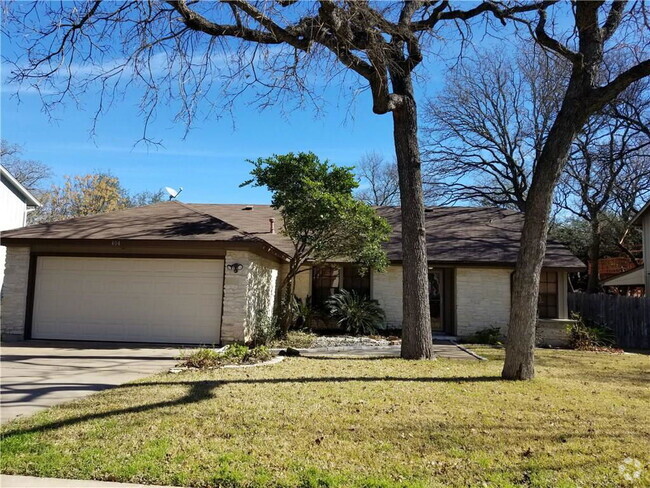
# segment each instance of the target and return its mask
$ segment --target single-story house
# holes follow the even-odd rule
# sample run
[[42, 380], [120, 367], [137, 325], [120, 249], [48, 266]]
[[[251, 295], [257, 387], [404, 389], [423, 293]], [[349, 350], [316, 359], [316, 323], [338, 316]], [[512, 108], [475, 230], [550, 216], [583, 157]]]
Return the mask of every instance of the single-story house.
[[[278, 285], [287, 268], [292, 244], [282, 233], [280, 212], [266, 205], [188, 204], [172, 201], [110, 213], [33, 226], [1, 233], [2, 245], [7, 246], [7, 262], [2, 304], [2, 333], [5, 338], [19, 338], [176, 343], [226, 343], [249, 340], [260, 314], [270, 315], [278, 296]], [[434, 207], [426, 210], [432, 325], [434, 333], [465, 337], [490, 326], [506, 327], [511, 299], [511, 277], [518, 250], [523, 215], [514, 211], [494, 208]], [[393, 232], [385, 248], [391, 263], [387, 271], [361, 274], [351, 263], [330, 263], [326, 266], [313, 266], [297, 276], [296, 295], [317, 303], [339, 288], [354, 289], [377, 300], [386, 312], [388, 326], [400, 328], [402, 317], [401, 215], [398, 207], [377, 207], [377, 211], [390, 222]], [[583, 263], [561, 244], [549, 242], [540, 288], [540, 323], [564, 330], [567, 319], [567, 273], [584, 269]]]
[[[0, 231], [26, 226], [28, 213], [37, 208], [42, 204], [4, 167], [0, 164]], [[0, 290], [2, 287], [4, 274], [6, 249], [0, 245]]]

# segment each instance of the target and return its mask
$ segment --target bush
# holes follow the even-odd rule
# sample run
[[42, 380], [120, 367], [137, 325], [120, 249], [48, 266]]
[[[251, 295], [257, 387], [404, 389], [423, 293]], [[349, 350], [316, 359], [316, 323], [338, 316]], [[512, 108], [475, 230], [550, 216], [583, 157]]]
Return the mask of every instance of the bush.
[[285, 347], [300, 348], [308, 348], [312, 346], [316, 337], [316, 335], [311, 332], [303, 331], [289, 331], [286, 338], [274, 340], [271, 344], [274, 347], [287, 348]]
[[570, 346], [576, 350], [595, 351], [605, 349], [610, 349], [614, 343], [614, 337], [612, 331], [604, 324], [583, 318], [580, 314], [572, 313], [571, 316], [573, 323], [568, 326], [570, 337]]
[[376, 333], [377, 329], [382, 328], [385, 322], [385, 314], [378, 302], [359, 295], [355, 291], [349, 292], [345, 290], [341, 291], [331, 296], [325, 303], [326, 309], [330, 317], [334, 319], [347, 333], [354, 335], [364, 335]]
[[218, 367], [229, 364], [238, 364], [262, 362], [271, 359], [272, 355], [268, 348], [264, 346], [260, 346], [253, 348], [238, 344], [234, 344], [227, 347], [223, 352], [219, 352], [214, 349], [208, 348], [202, 348], [193, 350], [187, 353], [183, 353], [179, 358], [181, 362], [180, 366], [192, 368], [205, 369]]
[[469, 341], [477, 344], [500, 345], [502, 336], [501, 331], [499, 327], [493, 326], [478, 331], [468, 339]]
[[279, 328], [277, 317], [275, 315], [270, 316], [263, 311], [258, 311], [255, 317], [255, 322], [253, 326], [253, 335], [252, 342], [254, 346], [262, 346], [269, 345], [278, 335], [280, 329]]
[[294, 295], [293, 294], [290, 304], [290, 308], [293, 319], [293, 329], [308, 329], [310, 326], [310, 321], [313, 315], [313, 311], [310, 302], [310, 297], [307, 297], [304, 301], [300, 298]]

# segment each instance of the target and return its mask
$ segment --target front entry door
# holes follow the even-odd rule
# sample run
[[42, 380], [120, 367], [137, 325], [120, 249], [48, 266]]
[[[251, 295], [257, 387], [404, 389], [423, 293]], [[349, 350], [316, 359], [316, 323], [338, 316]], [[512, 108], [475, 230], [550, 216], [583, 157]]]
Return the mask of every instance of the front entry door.
[[433, 332], [441, 332], [444, 330], [443, 323], [443, 272], [440, 270], [431, 270], [429, 273], [429, 296], [431, 320], [431, 327]]

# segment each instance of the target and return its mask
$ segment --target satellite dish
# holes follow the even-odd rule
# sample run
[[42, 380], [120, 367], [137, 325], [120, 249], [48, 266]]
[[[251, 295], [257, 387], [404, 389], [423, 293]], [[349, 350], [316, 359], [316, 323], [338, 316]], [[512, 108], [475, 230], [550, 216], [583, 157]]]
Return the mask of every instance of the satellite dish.
[[174, 199], [183, 191], [183, 187], [180, 187], [178, 191], [170, 187], [165, 187], [165, 191], [169, 194], [169, 200], [173, 200]]

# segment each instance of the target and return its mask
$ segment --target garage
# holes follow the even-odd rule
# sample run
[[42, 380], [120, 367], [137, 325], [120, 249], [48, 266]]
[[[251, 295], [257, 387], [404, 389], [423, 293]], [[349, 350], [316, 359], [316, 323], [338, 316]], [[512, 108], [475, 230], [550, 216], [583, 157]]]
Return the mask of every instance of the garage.
[[164, 258], [39, 256], [36, 261], [34, 283], [31, 337], [35, 339], [51, 339], [164, 343], [212, 344], [220, 342], [221, 313], [224, 278], [224, 259], [190, 259]]

